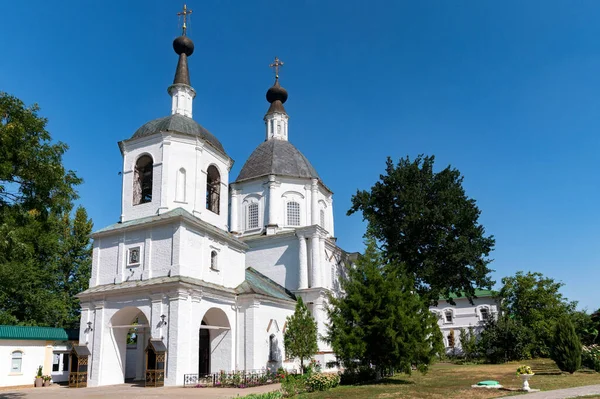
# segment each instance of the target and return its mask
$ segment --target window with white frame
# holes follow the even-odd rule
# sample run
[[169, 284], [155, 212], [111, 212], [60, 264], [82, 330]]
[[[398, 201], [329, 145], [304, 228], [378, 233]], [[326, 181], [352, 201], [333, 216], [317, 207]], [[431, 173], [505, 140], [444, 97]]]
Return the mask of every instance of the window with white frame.
[[216, 250], [212, 250], [214, 251], [211, 251], [211, 266], [210, 266], [212, 270], [218, 271], [218, 254]]
[[21, 373], [22, 364], [23, 356], [23, 352], [21, 351], [13, 351], [11, 355], [11, 373]]
[[445, 311], [444, 312], [444, 319], [445, 323], [453, 323], [453, 311], [451, 310], [447, 310]]
[[485, 307], [483, 307], [479, 309], [481, 322], [482, 321], [486, 321], [489, 320], [490, 315], [489, 308]]
[[258, 228], [259, 224], [259, 208], [257, 203], [252, 203], [247, 206], [247, 229], [253, 229]]
[[299, 202], [291, 201], [287, 203], [287, 225], [292, 226], [300, 226], [300, 206]]

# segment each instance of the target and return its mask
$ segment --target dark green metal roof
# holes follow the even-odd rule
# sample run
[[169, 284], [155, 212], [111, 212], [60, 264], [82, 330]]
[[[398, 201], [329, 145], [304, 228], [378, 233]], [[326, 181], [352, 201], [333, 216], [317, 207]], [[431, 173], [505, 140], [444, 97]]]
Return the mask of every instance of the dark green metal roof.
[[[497, 292], [493, 291], [494, 290], [480, 289], [475, 289], [475, 296], [476, 298], [487, 297], [492, 297], [497, 296]], [[450, 293], [450, 298], [455, 299], [462, 298], [466, 298], [466, 296], [465, 292], [461, 292], [460, 295], [455, 293]], [[442, 295], [441, 295], [439, 299], [442, 300], [448, 299]]]
[[246, 280], [235, 289], [240, 294], [258, 294], [278, 299], [289, 301], [296, 301], [295, 295], [285, 288], [254, 269], [251, 267], [247, 267], [245, 274]]
[[65, 330], [60, 328], [29, 326], [16, 326], [0, 325], [0, 339], [29, 340], [43, 340], [66, 341], [68, 340], [68, 336]]

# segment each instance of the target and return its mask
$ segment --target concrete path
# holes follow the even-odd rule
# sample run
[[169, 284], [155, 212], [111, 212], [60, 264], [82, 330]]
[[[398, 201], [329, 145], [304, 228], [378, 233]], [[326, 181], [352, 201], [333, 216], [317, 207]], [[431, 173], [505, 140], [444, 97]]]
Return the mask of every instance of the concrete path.
[[82, 388], [78, 389], [55, 385], [44, 388], [30, 388], [11, 390], [0, 390], [0, 399], [45, 398], [52, 399], [75, 398], [107, 398], [139, 399], [146, 398], [155, 399], [191, 397], [213, 399], [229, 399], [244, 396], [253, 393], [260, 393], [273, 391], [280, 389], [280, 384], [274, 384], [242, 389], [232, 388], [186, 388], [176, 387], [146, 388], [131, 384], [122, 384], [120, 385], [90, 388]]
[[[576, 397], [593, 395], [597, 394], [600, 395], [600, 385], [589, 385], [591, 386], [586, 386], [564, 389], [541, 392], [531, 393], [525, 395], [524, 397], [528, 399], [559, 399], [576, 398]], [[516, 398], [520, 396], [511, 396], [510, 398]]]

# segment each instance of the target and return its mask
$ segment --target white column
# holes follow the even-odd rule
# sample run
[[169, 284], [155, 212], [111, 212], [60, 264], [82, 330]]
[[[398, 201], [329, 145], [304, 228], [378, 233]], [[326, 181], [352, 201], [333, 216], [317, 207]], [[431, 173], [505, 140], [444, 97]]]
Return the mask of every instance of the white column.
[[204, 145], [197, 140], [195, 148], [195, 166], [194, 177], [190, 177], [193, 179], [194, 197], [194, 204], [193, 215], [200, 217], [205, 207], [206, 195], [205, 197], [206, 181], [206, 176], [205, 172], [201, 170], [202, 160], [203, 146]]
[[324, 286], [331, 287], [331, 284], [329, 283], [328, 272], [325, 267], [326, 266], [325, 257], [325, 238], [320, 236], [319, 243], [319, 263], [318, 263], [321, 276], [322, 280], [322, 285]]
[[188, 318], [190, 302], [188, 293], [183, 290], [178, 290], [169, 297], [169, 312], [166, 320], [168, 332], [168, 337], [165, 341], [167, 348], [167, 367], [165, 379], [165, 385], [171, 386], [178, 385], [183, 385], [184, 379], [184, 375], [189, 368], [190, 351], [185, 349], [190, 347], [189, 336], [189, 328], [191, 328], [191, 324]]
[[232, 187], [231, 194], [231, 213], [230, 232], [235, 233], [240, 232], [238, 218], [239, 207], [238, 202], [238, 197], [239, 191], [233, 188]]
[[310, 239], [311, 243], [311, 288], [320, 287], [322, 286], [320, 262], [320, 240], [318, 234], [314, 234]]
[[306, 238], [302, 235], [298, 235], [299, 243], [299, 285], [298, 289], [304, 289], [308, 288], [308, 268], [307, 249]]
[[319, 224], [319, 220], [318, 197], [318, 179], [313, 179], [312, 181], [311, 192], [311, 225], [314, 225]]
[[275, 191], [276, 187], [275, 176], [270, 174], [269, 178], [268, 189], [269, 194], [268, 205], [268, 226], [276, 226], [277, 224], [276, 216], [277, 206], [276, 194]]
[[162, 167], [161, 176], [161, 181], [153, 180], [153, 199], [156, 194], [155, 189], [160, 187], [160, 204], [158, 210], [158, 214], [164, 213], [168, 208], [168, 194], [169, 190], [172, 186], [170, 179], [169, 170], [170, 146], [171, 142], [169, 137], [165, 137], [162, 143], [162, 158], [161, 169]]

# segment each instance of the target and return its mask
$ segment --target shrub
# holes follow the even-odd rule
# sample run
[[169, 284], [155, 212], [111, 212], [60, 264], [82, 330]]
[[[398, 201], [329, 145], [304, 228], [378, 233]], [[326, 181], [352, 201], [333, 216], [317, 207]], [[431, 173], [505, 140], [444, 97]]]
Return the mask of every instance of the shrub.
[[314, 373], [308, 377], [306, 381], [306, 385], [309, 391], [324, 391], [335, 387], [339, 385], [340, 381], [340, 377], [338, 374], [330, 373]]
[[554, 360], [561, 371], [566, 371], [572, 374], [573, 373], [580, 368], [582, 357], [582, 345], [576, 333], [572, 322], [569, 317], [562, 317], [557, 323], [554, 330], [553, 344], [551, 350], [551, 358]]
[[308, 377], [304, 375], [287, 374], [281, 383], [281, 390], [285, 397], [290, 397], [307, 391], [306, 381]]
[[346, 368], [341, 376], [341, 381], [340, 381], [342, 385], [350, 385], [359, 384], [376, 380], [376, 369], [366, 366], [361, 366], [353, 369]]
[[588, 346], [584, 346], [582, 349], [582, 365], [586, 367], [594, 370], [600, 373], [600, 345], [592, 345]]

